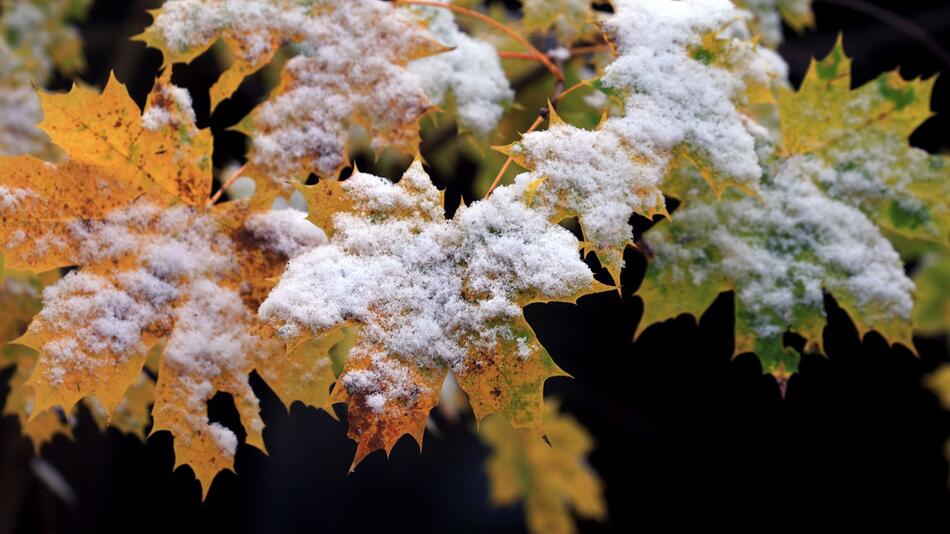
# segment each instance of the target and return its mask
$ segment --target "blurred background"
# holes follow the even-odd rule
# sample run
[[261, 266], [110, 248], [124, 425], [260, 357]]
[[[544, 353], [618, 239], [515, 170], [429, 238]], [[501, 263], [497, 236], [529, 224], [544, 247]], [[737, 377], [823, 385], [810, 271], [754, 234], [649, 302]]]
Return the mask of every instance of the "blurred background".
[[[635, 344], [632, 340], [643, 308], [635, 293], [646, 263], [636, 251], [627, 250], [622, 292], [585, 297], [577, 304], [532, 304], [526, 316], [557, 363], [575, 378], [549, 380], [545, 391], [589, 430], [597, 443], [589, 461], [605, 483], [609, 520], [578, 522], [583, 532], [840, 532], [892, 528], [900, 532], [950, 532], [950, 497], [944, 445], [950, 435], [950, 416], [922, 382], [938, 365], [950, 361], [946, 337], [917, 337], [918, 358], [904, 347], [891, 348], [874, 332], [861, 340], [847, 315], [828, 299], [827, 357], [805, 356], [783, 403], [775, 382], [749, 354], [732, 361], [733, 295], [724, 293], [698, 322], [686, 316], [649, 328]], [[475, 435], [470, 417], [453, 422], [435, 413], [435, 432], [427, 433], [422, 451], [406, 436], [388, 458], [375, 452], [347, 476], [356, 445], [345, 437], [346, 426], [323, 413], [296, 403], [287, 410], [257, 376], [251, 382], [262, 402], [268, 456], [250, 446], [239, 445], [235, 473], [221, 472], [202, 505], [199, 488], [189, 468], [174, 469], [170, 434], [160, 432], [145, 442], [112, 429], [102, 432], [88, 413], [80, 409], [74, 440], [60, 435], [42, 447], [39, 461], [14, 416], [0, 418], [0, 532], [158, 532], [203, 530], [207, 532], [524, 532], [525, 522], [521, 506], [491, 507], [484, 463], [489, 451]], [[816, 29], [797, 34], [788, 28], [780, 52], [790, 65], [792, 83], [798, 85], [812, 57], [826, 54], [840, 32], [853, 63], [856, 85], [899, 67], [905, 77], [942, 75], [934, 90], [934, 116], [912, 136], [912, 144], [935, 153], [950, 150], [950, 3], [943, 1], [815, 0]], [[161, 65], [160, 53], [128, 38], [143, 31], [160, 0], [97, 1], [79, 26], [87, 64], [77, 77], [100, 88], [113, 70], [141, 107]], [[189, 65], [175, 67], [173, 80], [192, 91], [199, 125], [214, 130], [216, 169], [241, 161], [247, 147], [243, 136], [227, 130], [265, 98], [269, 73], [249, 77], [233, 98], [209, 113], [208, 88], [221, 72], [211, 52]], [[421, 151], [433, 165], [433, 180], [447, 191], [447, 210], [479, 197], [500, 162], [459, 150], [452, 165], [439, 165], [448, 144], [444, 124], [428, 124]], [[409, 160], [358, 153], [359, 169], [397, 178]], [[210, 417], [243, 435], [233, 402], [223, 393], [211, 402]], [[542, 92], [550, 81], [527, 73], [516, 89]], [[523, 123], [511, 117], [508, 131], [525, 130], [535, 112], [528, 110]], [[5, 398], [11, 370], [0, 372], [0, 399]], [[48, 84], [53, 90], [66, 90], [70, 82], [60, 76]]]

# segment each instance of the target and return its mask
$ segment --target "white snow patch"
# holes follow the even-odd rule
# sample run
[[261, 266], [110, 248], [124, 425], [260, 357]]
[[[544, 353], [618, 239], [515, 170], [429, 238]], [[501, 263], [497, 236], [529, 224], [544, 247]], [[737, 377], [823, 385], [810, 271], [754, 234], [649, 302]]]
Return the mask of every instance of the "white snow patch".
[[503, 113], [506, 105], [514, 100], [514, 94], [503, 71], [496, 49], [491, 45], [473, 38], [459, 30], [455, 22], [452, 12], [446, 9], [413, 7], [412, 11], [427, 24], [428, 29], [439, 42], [453, 50], [414, 61], [409, 66], [410, 71], [419, 77], [428, 96], [435, 104], [442, 105], [449, 90], [454, 94], [460, 125], [483, 137], [488, 135], [495, 128]]
[[460, 209], [453, 220], [445, 220], [438, 193], [417, 161], [397, 185], [373, 175], [356, 174], [347, 181], [348, 191], [357, 204], [358, 212], [337, 214], [334, 219], [335, 234], [329, 245], [316, 247], [291, 260], [280, 282], [260, 308], [258, 315], [289, 339], [308, 331], [318, 334], [351, 319], [362, 324], [361, 335], [351, 354], [370, 357], [376, 370], [347, 373], [341, 379], [348, 389], [356, 387], [375, 411], [396, 396], [406, 403], [405, 388], [372, 378], [395, 370], [388, 367], [395, 359], [420, 367], [457, 367], [463, 364], [472, 345], [488, 350], [514, 345], [515, 350], [501, 352], [498, 357], [519, 357], [518, 350], [523, 344], [507, 324], [523, 313], [516, 300], [529, 295], [553, 299], [568, 297], [591, 285], [591, 272], [579, 258], [577, 238], [561, 227], [550, 223], [542, 211], [530, 209], [523, 202], [529, 183], [524, 175], [512, 186], [497, 189], [491, 197]]

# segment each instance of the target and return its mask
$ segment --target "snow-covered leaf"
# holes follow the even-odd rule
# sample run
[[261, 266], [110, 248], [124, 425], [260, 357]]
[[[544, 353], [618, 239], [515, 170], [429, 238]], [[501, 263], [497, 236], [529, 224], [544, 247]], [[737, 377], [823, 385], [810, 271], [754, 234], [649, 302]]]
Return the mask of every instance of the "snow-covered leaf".
[[450, 368], [469, 397], [477, 419], [498, 413], [516, 426], [541, 430], [542, 387], [546, 378], [563, 374], [538, 341], [522, 314], [522, 307], [534, 301], [570, 300], [601, 289], [579, 257], [577, 238], [525, 205], [527, 181], [497, 190], [490, 198], [460, 209], [452, 220], [445, 220], [441, 196], [417, 161], [395, 185], [385, 179], [359, 172], [339, 185], [352, 201], [352, 210], [334, 215], [331, 245], [314, 248], [292, 260], [280, 281], [260, 309], [260, 315], [289, 345], [355, 322], [362, 326], [331, 399], [348, 403], [349, 434], [358, 444], [355, 463], [377, 448], [389, 451], [403, 434], [409, 433], [420, 442], [430, 409], [437, 403], [442, 382]]

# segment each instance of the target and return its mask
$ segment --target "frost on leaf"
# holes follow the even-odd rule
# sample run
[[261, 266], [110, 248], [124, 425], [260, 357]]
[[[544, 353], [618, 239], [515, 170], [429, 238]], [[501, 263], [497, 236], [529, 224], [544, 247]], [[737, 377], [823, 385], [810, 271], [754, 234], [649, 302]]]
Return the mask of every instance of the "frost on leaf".
[[522, 307], [534, 301], [571, 300], [600, 289], [579, 257], [577, 238], [525, 204], [526, 180], [496, 191], [490, 198], [460, 209], [452, 220], [445, 220], [441, 196], [417, 161], [397, 184], [360, 172], [338, 185], [352, 201], [351, 210], [333, 216], [331, 243], [296, 256], [258, 312], [290, 345], [353, 322], [362, 327], [332, 396], [335, 402], [348, 402], [349, 434], [358, 444], [355, 463], [377, 448], [389, 451], [403, 434], [410, 433], [420, 444], [429, 410], [437, 403], [442, 382], [450, 368], [469, 397], [477, 419], [496, 412], [518, 427], [541, 428], [542, 386], [547, 377], [562, 375], [523, 317]]
[[615, 3], [616, 13], [604, 20], [604, 26], [619, 55], [607, 68], [598, 86], [624, 99], [624, 114], [606, 119], [596, 130], [587, 131], [553, 119], [550, 129], [525, 135], [521, 141], [502, 150], [531, 171], [533, 179], [546, 179], [536, 193], [537, 202], [554, 206], [558, 216], [578, 216], [587, 243], [618, 282], [623, 250], [630, 240], [631, 229], [627, 221], [634, 212], [649, 216], [666, 211], [661, 190], [665, 176], [678, 155], [685, 154], [696, 164], [717, 194], [730, 185], [746, 191], [756, 191], [761, 174], [753, 134], [759, 127], [740, 108], [755, 104], [771, 81], [771, 68], [751, 42], [717, 36], [727, 25], [744, 17], [726, 0], [622, 0]]
[[388, 147], [414, 154], [419, 141], [419, 119], [433, 108], [418, 77], [406, 68], [411, 61], [445, 50], [418, 23], [407, 18], [390, 4], [376, 0], [169, 0], [154, 16], [154, 22], [141, 37], [149, 45], [163, 50], [169, 63], [191, 61], [220, 38], [234, 51], [235, 61], [211, 91], [214, 103], [230, 95], [244, 77], [269, 62], [280, 45], [291, 42], [298, 44], [300, 54], [288, 61], [283, 70], [280, 83], [269, 98], [241, 123], [241, 129], [253, 139], [248, 174], [258, 181], [257, 195], [266, 200], [276, 187], [303, 180], [312, 172], [326, 178], [334, 178], [347, 163], [346, 144], [350, 125], [364, 126], [377, 150]]
[[947, 245], [950, 240], [950, 157], [931, 154], [910, 146], [908, 139], [911, 133], [932, 115], [930, 103], [934, 80], [904, 80], [897, 71], [886, 73], [857, 89], [851, 90], [851, 63], [839, 41], [826, 58], [813, 62], [799, 90], [783, 89], [780, 97], [781, 125], [785, 150], [790, 154], [808, 154], [821, 159], [838, 172], [822, 176], [819, 185], [832, 197], [860, 209], [884, 229], [914, 239], [924, 239]]
[[32, 417], [58, 405], [67, 413], [79, 400], [94, 396], [106, 421], [113, 417], [132, 431], [144, 427], [142, 413], [150, 398], [149, 384], [139, 381], [148, 354], [163, 343], [154, 392], [154, 429], [173, 433], [177, 463], [191, 465], [206, 492], [216, 472], [232, 465], [237, 436], [230, 430], [208, 420], [206, 402], [218, 391], [232, 393], [251, 445], [263, 448], [258, 402], [247, 382], [247, 373], [266, 362], [295, 357], [277, 343], [257, 337], [255, 310], [290, 256], [326, 242], [322, 232], [299, 215], [275, 211], [253, 212], [242, 202], [205, 208], [211, 177], [211, 145], [209, 132], [197, 130], [187, 93], [160, 80], [150, 96], [143, 115], [113, 77], [102, 94], [78, 86], [67, 95], [41, 95], [44, 117], [41, 127], [70, 158], [57, 166], [28, 156], [5, 157], [0, 177], [0, 229], [6, 266], [35, 272], [69, 266], [79, 267], [43, 291], [43, 307], [18, 343], [39, 352], [27, 385], [34, 391]]
[[504, 113], [505, 107], [515, 99], [503, 70], [496, 49], [490, 44], [476, 39], [462, 32], [456, 24], [452, 12], [445, 9], [411, 6], [415, 17], [424, 22], [429, 31], [448, 51], [413, 61], [409, 65], [409, 71], [418, 76], [428, 97], [437, 105], [443, 105], [448, 99], [448, 92], [452, 94], [461, 127], [483, 138], [493, 131]]
[[487, 462], [491, 502], [496, 505], [511, 505], [523, 500], [529, 531], [533, 533], [569, 534], [577, 531], [571, 511], [584, 518], [602, 520], [607, 517], [601, 480], [585, 460], [594, 446], [591, 436], [574, 418], [560, 413], [556, 402], [547, 400], [544, 409], [544, 426], [548, 444], [535, 433], [512, 427], [501, 418], [493, 417], [486, 420], [479, 431], [480, 436], [493, 450]]
[[802, 335], [808, 343], [807, 348], [820, 351], [824, 324], [823, 291], [829, 291], [849, 313], [862, 334], [874, 328], [892, 342], [900, 342], [911, 348], [911, 330], [914, 284], [905, 276], [900, 256], [870, 219], [857, 209], [827, 196], [816, 184], [824, 179], [833, 180], [838, 172], [802, 155], [773, 164], [763, 179], [759, 198], [729, 196], [720, 203], [707, 194], [703, 201], [701, 180], [693, 177], [694, 199], [674, 214], [672, 222], [663, 221], [644, 236], [656, 257], [651, 261], [639, 293], [646, 303], [639, 329], [685, 312], [699, 316], [721, 291], [734, 290], [736, 297], [736, 354], [755, 351], [765, 368], [782, 383], [798, 369], [798, 352], [783, 346], [783, 334], [789, 331]]
[[553, 29], [562, 42], [570, 43], [586, 35], [595, 26], [594, 11], [592, 7], [592, 0], [524, 0], [523, 5], [524, 16], [523, 23], [526, 32], [543, 32]]

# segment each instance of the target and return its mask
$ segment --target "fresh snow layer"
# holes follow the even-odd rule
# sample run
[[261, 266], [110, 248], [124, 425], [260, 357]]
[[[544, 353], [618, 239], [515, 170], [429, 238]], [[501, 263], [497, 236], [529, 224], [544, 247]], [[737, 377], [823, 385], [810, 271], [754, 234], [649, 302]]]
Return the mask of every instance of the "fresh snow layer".
[[[215, 219], [190, 207], [178, 206], [163, 209], [143, 200], [125, 209], [114, 211], [103, 220], [80, 220], [67, 224], [67, 234], [50, 240], [49, 246], [71, 246], [78, 251], [77, 264], [84, 266], [43, 290], [44, 307], [30, 326], [30, 332], [48, 340], [41, 348], [48, 361], [46, 379], [56, 386], [75, 373], [89, 373], [147, 352], [155, 341], [154, 332], [170, 332], [163, 353], [163, 372], [174, 372], [176, 391], [190, 408], [182, 416], [195, 429], [205, 428], [228, 455], [233, 452], [236, 437], [227, 428], [209, 426], [203, 404], [215, 394], [214, 381], [223, 376], [233, 378], [229, 391], [254, 403], [245, 375], [250, 359], [266, 353], [263, 340], [252, 333], [255, 317], [234, 285], [240, 269], [234, 257], [235, 244]], [[323, 232], [307, 221], [304, 213], [289, 209], [253, 214], [246, 223], [245, 231], [263, 247], [288, 258], [327, 243]], [[6, 189], [0, 193], [0, 206], [9, 199], [14, 202], [23, 195]]]
[[[909, 320], [913, 303], [914, 283], [905, 275], [900, 257], [874, 224], [860, 210], [827, 197], [815, 184], [836, 172], [804, 157], [795, 157], [781, 164], [758, 199], [749, 197], [720, 203], [690, 203], [675, 213], [672, 237], [667, 232], [652, 232], [647, 235], [656, 257], [656, 269], [677, 278], [687, 277], [692, 284], [700, 284], [713, 274], [722, 274], [735, 283], [739, 305], [752, 314], [755, 333], [762, 338], [781, 335], [787, 327], [794, 324], [796, 307], [807, 307], [821, 312], [823, 304], [822, 289], [856, 302], [864, 321], [871, 323]], [[708, 243], [709, 247], [689, 246], [690, 243]]]
[[416, 121], [431, 105], [422, 88], [422, 80], [406, 68], [406, 64], [432, 45], [431, 37], [421, 25], [403, 16], [389, 4], [375, 0], [274, 1], [260, 0], [169, 0], [153, 23], [154, 30], [173, 53], [182, 53], [194, 47], [205, 45], [223, 33], [238, 41], [237, 53], [252, 61], [274, 50], [283, 41], [297, 42], [302, 53], [288, 61], [284, 69], [283, 89], [255, 111], [252, 162], [266, 167], [276, 181], [294, 179], [300, 167], [312, 165], [323, 176], [331, 175], [343, 165], [349, 124], [357, 122], [367, 127], [375, 150], [390, 146], [408, 150], [417, 139]]
[[747, 15], [735, 9], [728, 0], [618, 0], [615, 4], [616, 13], [603, 22], [620, 56], [606, 68], [602, 83], [624, 95], [624, 115], [607, 119], [596, 131], [587, 131], [563, 124], [526, 135], [513, 150], [529, 164], [533, 177], [547, 179], [538, 196], [578, 214], [587, 241], [599, 248], [622, 245], [629, 239], [631, 230], [627, 222], [633, 212], [648, 214], [664, 208], [660, 185], [679, 147], [685, 146], [720, 179], [755, 191], [761, 174], [753, 130], [756, 126], [736, 108], [743, 101], [747, 80], [767, 84], [774, 75], [774, 63], [765, 59], [752, 44], [720, 36], [720, 43], [729, 60], [730, 69], [692, 57], [694, 50], [702, 45], [703, 35], [716, 34]]
[[338, 213], [334, 218], [335, 233], [329, 245], [317, 247], [291, 260], [280, 282], [260, 308], [260, 318], [278, 329], [279, 334], [290, 341], [309, 332], [318, 334], [350, 320], [363, 324], [360, 337], [350, 354], [351, 358], [369, 357], [373, 369], [344, 374], [341, 379], [348, 390], [361, 392], [374, 411], [381, 411], [388, 401], [413, 399], [421, 390], [408, 381], [406, 367], [459, 367], [469, 355], [472, 346], [489, 350], [502, 341], [518, 343], [509, 323], [522, 315], [519, 299], [529, 294], [552, 299], [569, 297], [591, 286], [591, 273], [578, 255], [578, 240], [566, 230], [549, 222], [542, 213], [527, 207], [523, 201], [529, 182], [522, 177], [512, 186], [498, 189], [491, 197], [460, 209], [453, 220], [445, 220], [439, 193], [417, 161], [397, 184], [369, 174], [356, 174], [346, 181], [346, 191], [358, 206], [355, 213]]

